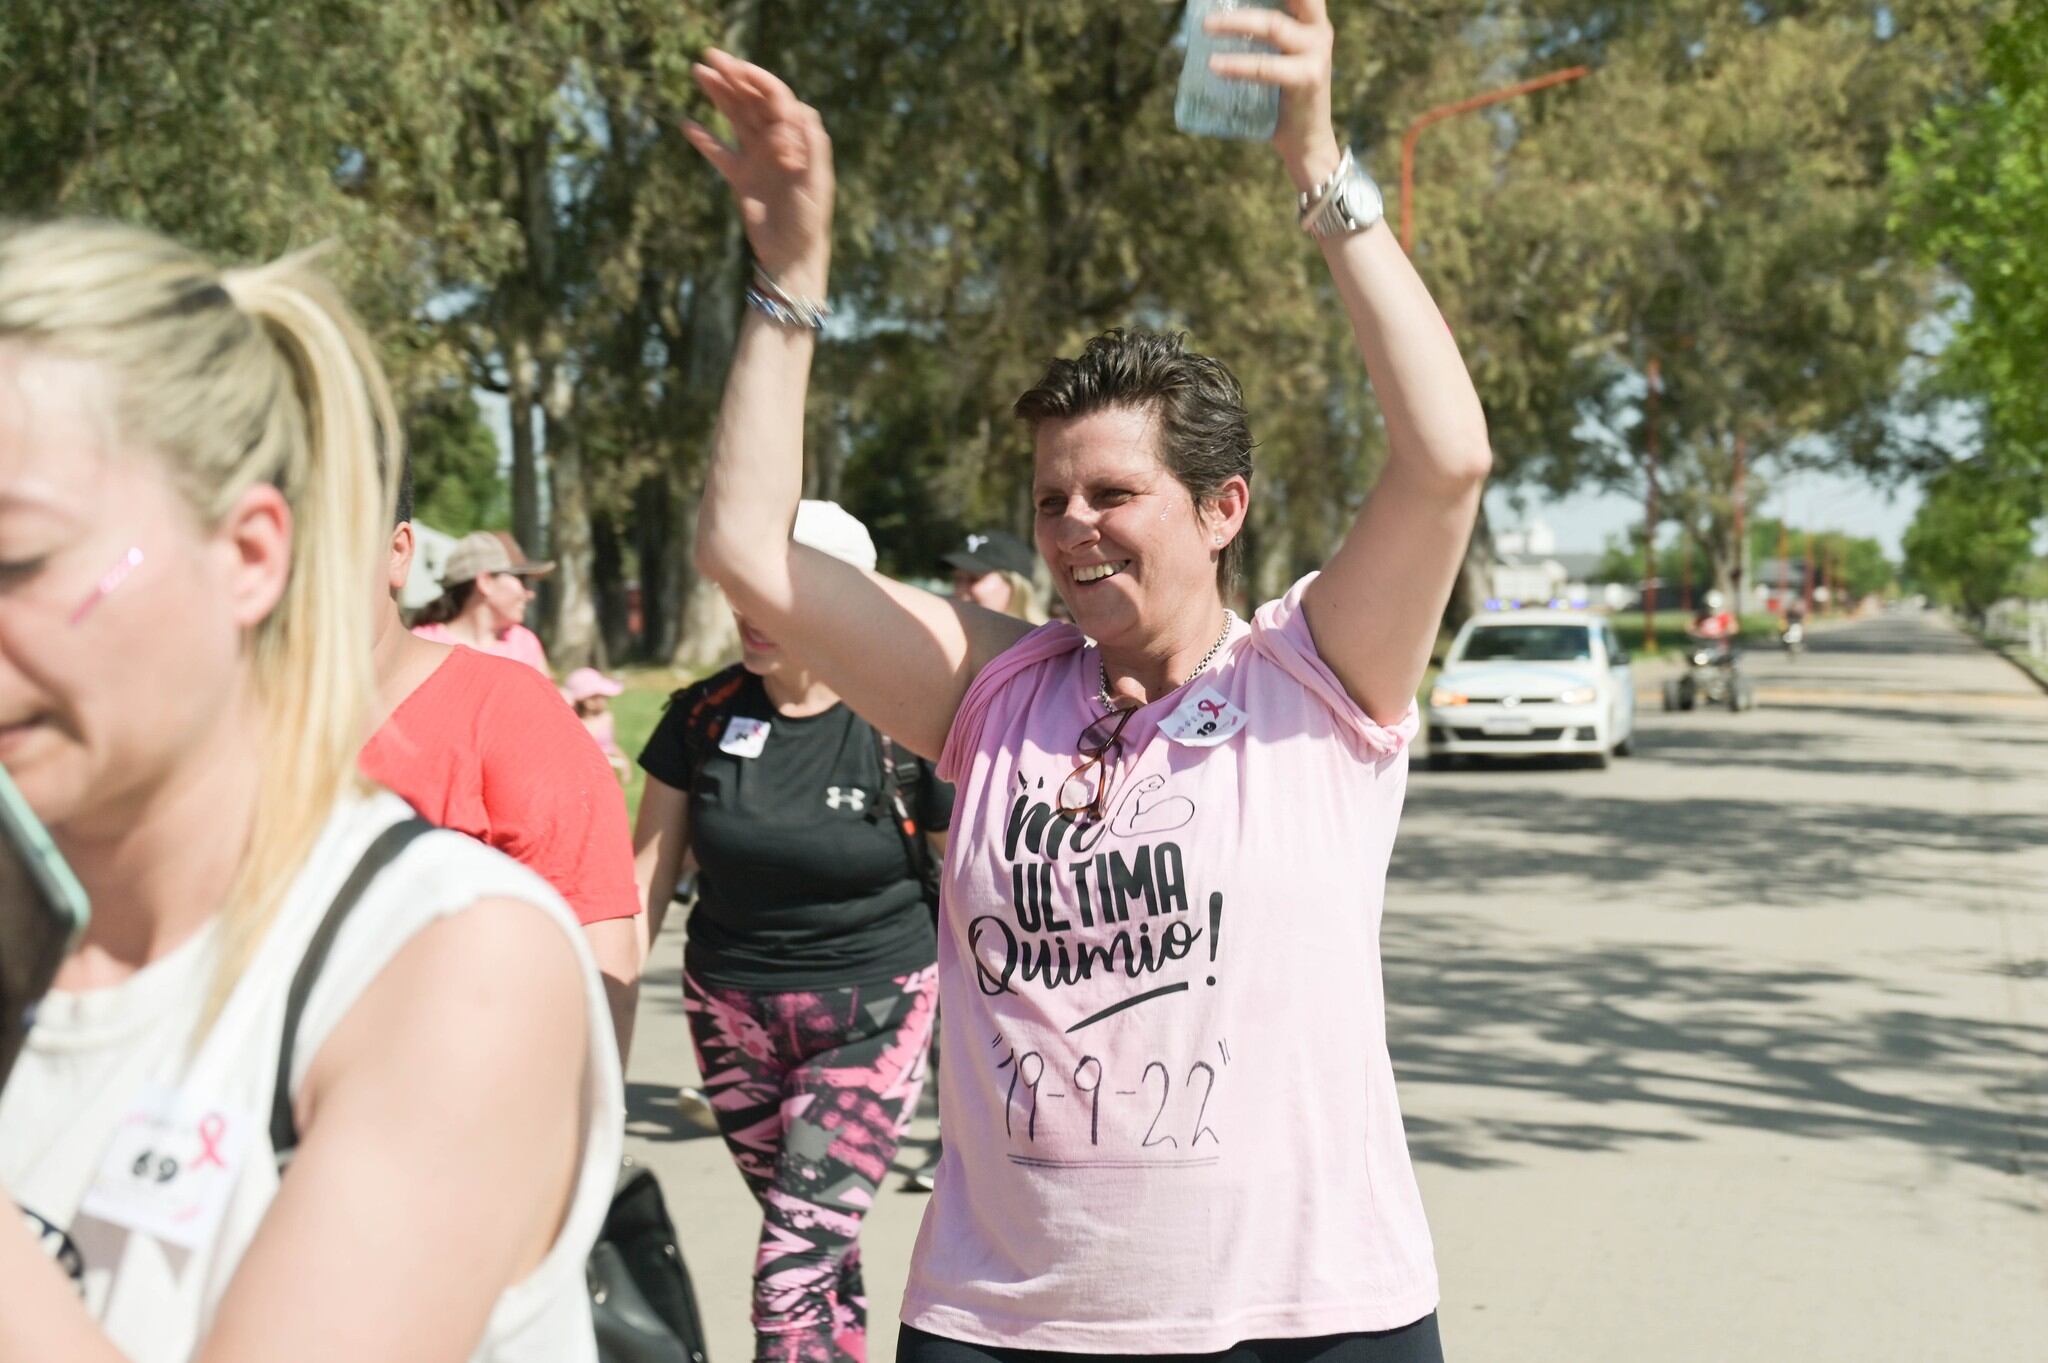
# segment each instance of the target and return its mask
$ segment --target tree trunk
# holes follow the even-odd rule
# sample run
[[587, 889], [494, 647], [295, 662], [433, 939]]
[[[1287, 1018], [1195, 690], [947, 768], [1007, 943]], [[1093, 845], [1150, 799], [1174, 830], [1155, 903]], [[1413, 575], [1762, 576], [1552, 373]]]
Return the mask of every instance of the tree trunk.
[[561, 671], [597, 661], [597, 632], [595, 604], [591, 589], [592, 551], [589, 498], [583, 479], [582, 455], [573, 426], [574, 388], [564, 369], [552, 367], [543, 395], [550, 469], [551, 552], [557, 566], [550, 580], [551, 659]]
[[672, 666], [685, 671], [698, 672], [708, 671], [735, 658], [738, 650], [737, 628], [721, 590], [711, 580], [692, 574], [685, 596], [680, 623], [681, 630], [677, 648], [671, 659]]
[[676, 542], [675, 527], [679, 522], [679, 499], [674, 492], [675, 472], [665, 469], [643, 480], [635, 490], [633, 502], [633, 534], [638, 553], [638, 578], [641, 596], [641, 631], [635, 656], [646, 660], [669, 659], [676, 650], [680, 625], [684, 562]]
[[531, 348], [523, 339], [500, 335], [500, 352], [506, 359], [507, 383], [506, 393], [512, 460], [512, 533], [529, 556], [542, 557], [546, 547], [542, 539], [539, 482], [539, 455], [535, 424], [539, 377]]
[[592, 588], [596, 614], [599, 654], [602, 666], [614, 666], [635, 655], [630, 616], [631, 605], [624, 576], [624, 557], [621, 537], [612, 517], [595, 513], [590, 520]]

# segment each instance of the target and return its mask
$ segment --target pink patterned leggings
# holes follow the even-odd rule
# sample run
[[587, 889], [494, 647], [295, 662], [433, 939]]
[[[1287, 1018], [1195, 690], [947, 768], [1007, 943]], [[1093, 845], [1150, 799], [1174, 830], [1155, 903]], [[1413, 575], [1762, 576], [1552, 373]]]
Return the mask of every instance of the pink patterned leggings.
[[860, 1224], [888, 1170], [925, 1078], [925, 1057], [935, 1018], [936, 967], [929, 968], [878, 983], [795, 992], [765, 992], [704, 984], [684, 973], [685, 1006], [706, 1091], [728, 1149], [765, 1215], [754, 1277], [753, 1318], [758, 1363], [865, 1363], [866, 1307], [857, 1240]]

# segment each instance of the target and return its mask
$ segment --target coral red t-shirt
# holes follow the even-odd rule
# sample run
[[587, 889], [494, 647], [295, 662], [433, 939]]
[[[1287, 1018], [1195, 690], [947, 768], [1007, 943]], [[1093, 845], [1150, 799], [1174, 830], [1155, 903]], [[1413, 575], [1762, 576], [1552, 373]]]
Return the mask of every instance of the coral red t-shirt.
[[639, 910], [623, 791], [596, 742], [553, 686], [531, 667], [459, 646], [394, 711], [363, 748], [358, 762], [365, 775], [395, 792], [432, 823], [473, 836], [521, 862], [556, 888], [582, 923], [634, 916]]

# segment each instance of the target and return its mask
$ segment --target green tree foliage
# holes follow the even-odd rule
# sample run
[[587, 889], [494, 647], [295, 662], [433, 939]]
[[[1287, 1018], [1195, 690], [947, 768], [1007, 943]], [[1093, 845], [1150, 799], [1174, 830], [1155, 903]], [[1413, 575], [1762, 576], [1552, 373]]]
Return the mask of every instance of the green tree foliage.
[[[256, 258], [336, 238], [333, 262], [374, 324], [402, 385], [429, 520], [514, 525], [529, 551], [561, 559], [546, 612], [555, 659], [690, 656], [689, 526], [748, 268], [725, 194], [673, 130], [679, 117], [709, 113], [689, 81], [689, 60], [712, 41], [769, 64], [825, 113], [842, 177], [831, 334], [810, 393], [807, 490], [844, 499], [876, 526], [887, 564], [918, 574], [967, 527], [1028, 529], [1028, 445], [1007, 409], [1047, 362], [1110, 324], [1178, 327], [1241, 374], [1261, 447], [1250, 533], [1255, 594], [1272, 593], [1328, 553], [1384, 459], [1380, 420], [1314, 248], [1294, 229], [1290, 191], [1268, 149], [1185, 137], [1171, 126], [1180, 8], [1137, 0], [215, 0], [15, 0], [0, 34], [0, 191], [17, 211], [95, 211], [148, 220], [227, 258]], [[1882, 177], [1899, 137], [1942, 93], [1965, 89], [1981, 2], [1941, 0], [1881, 10], [1867, 1], [1434, 0], [1337, 6], [1339, 120], [1394, 195], [1401, 128], [1423, 109], [1579, 60], [1597, 68], [1590, 79], [1432, 129], [1418, 161], [1420, 261], [1470, 359], [1489, 413], [1502, 478], [1556, 488], [1640, 485], [1645, 367], [1658, 357], [1665, 504], [1719, 565], [1733, 562], [1732, 463], [1738, 436], [1759, 476], [1804, 460], [1882, 462], [1887, 400], [1925, 297], [1921, 263], [1888, 250]], [[509, 408], [511, 487], [493, 499], [481, 426], [463, 388], [500, 393]], [[644, 629], [631, 631], [627, 583], [637, 581]]]
[[[1818, 584], [1837, 574], [1850, 597], [1859, 598], [1883, 593], [1896, 585], [1899, 573], [1878, 540], [1835, 531], [1786, 526], [1782, 542], [1789, 571], [1782, 575], [1764, 570], [1765, 561], [1779, 559], [1781, 521], [1766, 517], [1747, 524], [1752, 570], [1751, 587], [1774, 593], [1782, 582], [1798, 595], [1809, 566]], [[1660, 609], [1703, 600], [1708, 592], [1724, 585], [1716, 581], [1714, 564], [1695, 541], [1682, 534], [1659, 546], [1655, 557]], [[1625, 537], [1609, 537], [1596, 573], [1597, 580], [1634, 584], [1641, 580], [1643, 569], [1642, 545]]]
[[421, 400], [406, 414], [408, 454], [414, 469], [415, 519], [457, 537], [473, 530], [504, 527], [509, 515], [509, 486], [502, 472], [499, 443], [481, 415], [473, 392], [465, 386], [456, 385]]
[[[1913, 327], [1928, 305], [1927, 272], [1887, 246], [1887, 155], [1968, 53], [1954, 20], [1971, 5], [1903, 7], [1881, 22], [1869, 4], [1607, 6], [1567, 3], [1532, 7], [1549, 61], [1581, 56], [1599, 64], [1591, 77], [1556, 93], [1523, 125], [1498, 180], [1470, 196], [1470, 212], [1501, 220], [1471, 233], [1485, 248], [1456, 263], [1454, 297], [1485, 301], [1492, 317], [1478, 361], [1508, 473], [1560, 490], [1593, 482], [1640, 493], [1648, 476], [1646, 423], [1654, 416], [1660, 507], [1701, 547], [1723, 589], [1736, 585], [1738, 463], [1745, 465], [1753, 504], [1762, 478], [1797, 465], [1885, 468], [1896, 450], [1892, 408]], [[1662, 376], [1654, 400], [1648, 395], [1653, 361]]]
[[2040, 480], [2029, 478], [2024, 484], [1978, 463], [1961, 463], [1930, 480], [1927, 495], [1903, 539], [1908, 577], [1942, 600], [1980, 618], [1988, 607], [2014, 590], [2020, 570], [2033, 558], [2034, 523], [2046, 509]]
[[1984, 84], [1969, 99], [1936, 110], [1893, 158], [1899, 185], [1901, 223], [1917, 244], [1952, 273], [1966, 290], [1951, 314], [1953, 332], [1938, 362], [1943, 391], [1977, 402], [1983, 417], [1986, 456], [2001, 467], [2048, 475], [2048, 385], [2041, 380], [2043, 357], [2048, 355], [2048, 250], [2043, 247], [2043, 224], [2048, 222], [2048, 7], [2028, 3], [1992, 30], [1986, 40]]

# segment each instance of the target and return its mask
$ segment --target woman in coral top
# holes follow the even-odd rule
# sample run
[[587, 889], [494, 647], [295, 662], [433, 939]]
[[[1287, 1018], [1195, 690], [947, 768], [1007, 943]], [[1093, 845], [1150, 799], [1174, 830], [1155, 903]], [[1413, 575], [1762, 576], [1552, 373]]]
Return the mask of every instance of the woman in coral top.
[[1433, 1255], [1395, 1097], [1379, 971], [1378, 928], [1420, 682], [1491, 462], [1480, 404], [1444, 321], [1378, 213], [1377, 195], [1331, 131], [1331, 31], [1323, 0], [1291, 0], [1287, 10], [1227, 13], [1212, 28], [1267, 40], [1278, 55], [1217, 59], [1217, 71], [1280, 86], [1283, 111], [1274, 143], [1352, 326], [1390, 437], [1385, 475], [1327, 565], [1242, 621], [1227, 608], [1249, 502], [1253, 443], [1239, 385], [1226, 367], [1164, 334], [1111, 331], [1051, 367], [1014, 408], [1032, 435], [1036, 546], [1074, 620], [1040, 627], [904, 586], [789, 542], [801, 482], [803, 401], [827, 288], [834, 173], [821, 120], [769, 72], [712, 52], [696, 76], [736, 130], [735, 145], [692, 126], [689, 137], [731, 185], [761, 269], [730, 377], [696, 543], [700, 563], [748, 618], [775, 635], [877, 727], [939, 762], [958, 793], [942, 899], [939, 963], [948, 1079], [941, 1100], [947, 1146], [910, 1274], [899, 1358], [915, 1362], [1134, 1355], [1370, 1363], [1439, 1359]]

